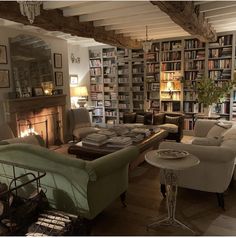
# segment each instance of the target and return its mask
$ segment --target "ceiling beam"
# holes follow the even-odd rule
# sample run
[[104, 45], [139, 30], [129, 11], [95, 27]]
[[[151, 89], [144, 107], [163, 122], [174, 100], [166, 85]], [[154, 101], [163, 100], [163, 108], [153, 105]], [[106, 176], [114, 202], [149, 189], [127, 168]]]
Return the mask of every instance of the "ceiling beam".
[[208, 21], [210, 23], [215, 24], [215, 23], [223, 21], [228, 20], [229, 23], [231, 20], [231, 19], [235, 19], [236, 18], [236, 14], [232, 13], [234, 14], [229, 14], [225, 16], [220, 16], [209, 18]]
[[131, 16], [122, 17], [118, 17], [107, 19], [98, 20], [93, 23], [95, 27], [102, 26], [114, 25], [135, 22], [141, 18], [143, 21], [148, 20], [153, 22], [155, 20], [159, 21], [157, 20], [164, 18], [169, 18], [166, 14], [160, 11], [160, 12], [156, 13], [158, 12], [140, 14], [136, 14]]
[[236, 4], [236, 2], [234, 1], [214, 1], [201, 5], [200, 6], [200, 12], [203, 12], [212, 11], [225, 8], [235, 6]]
[[93, 14], [99, 12], [108, 11], [116, 9], [117, 10], [121, 8], [133, 7], [134, 6], [143, 5], [143, 2], [135, 2], [135, 3], [131, 1], [127, 2], [123, 1], [119, 2], [115, 2], [111, 1], [113, 2], [93, 2], [93, 4], [76, 7], [63, 9], [63, 15], [68, 17], [69, 16], [81, 15], [86, 14]]
[[[40, 15], [36, 17], [33, 25], [44, 29], [50, 31], [59, 31], [70, 34], [73, 36], [77, 36], [89, 38], [93, 38], [97, 41], [111, 45], [130, 48], [141, 48], [141, 44], [139, 41], [133, 40], [130, 38], [125, 37], [121, 34], [115, 34], [115, 31], [107, 31], [102, 27], [94, 27], [92, 22], [83, 23], [79, 21], [79, 17], [64, 17], [61, 10], [51, 10], [47, 11], [42, 9]], [[17, 22], [22, 23], [26, 25], [30, 25], [30, 24], [26, 17], [22, 16], [20, 12], [19, 5], [17, 2], [9, 1], [0, 1], [0, 18], [1, 18]]]
[[92, 14], [87, 14], [80, 16], [80, 22], [93, 21], [104, 19], [108, 19], [116, 17], [124, 17], [129, 16], [146, 13], [150, 13], [157, 12], [157, 9], [156, 9], [144, 2], [141, 2], [144, 4], [142, 5], [135, 6], [135, 1], [133, 7], [129, 7], [122, 9], [106, 11], [96, 13]]
[[[215, 10], [213, 11], [205, 12], [204, 15], [206, 19], [213, 18], [211, 17], [225, 16], [227, 19], [227, 15], [231, 14], [235, 14], [236, 12], [236, 6], [232, 6], [233, 7], [229, 7], [222, 9]], [[234, 4], [236, 5], [236, 3]]]
[[[151, 35], [150, 39], [152, 40], [165, 39], [170, 38], [174, 39], [172, 38], [176, 39], [176, 34], [172, 34], [170, 31], [170, 33], [162, 34], [163, 33], [158, 33]], [[135, 39], [137, 39], [141, 41], [145, 40], [146, 37], [144, 36], [134, 36], [130, 38]], [[189, 34], [184, 32], [178, 35], [180, 37], [189, 36]]]
[[78, 1], [80, 2], [76, 1], [45, 1], [47, 2], [43, 2], [43, 9], [48, 10], [63, 8], [67, 7], [78, 6], [83, 4], [87, 2], [85, 1]]
[[[217, 39], [216, 34], [212, 27], [211, 26], [204, 18], [203, 14], [198, 12], [199, 8], [200, 7], [194, 5], [193, 1], [151, 1], [152, 4], [157, 6], [168, 15], [169, 15], [172, 20], [186, 31], [192, 35], [196, 37], [203, 42], [214, 41]], [[205, 5], [204, 3], [203, 6]]]

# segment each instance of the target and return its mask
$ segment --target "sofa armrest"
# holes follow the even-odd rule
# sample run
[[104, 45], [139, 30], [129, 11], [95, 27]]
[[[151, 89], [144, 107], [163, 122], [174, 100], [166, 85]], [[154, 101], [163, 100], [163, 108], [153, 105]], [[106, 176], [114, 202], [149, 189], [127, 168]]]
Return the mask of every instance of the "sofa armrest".
[[86, 161], [86, 169], [89, 175], [90, 181], [95, 181], [102, 177], [104, 177], [110, 174], [124, 166], [129, 164], [132, 161], [138, 157], [139, 151], [137, 147], [135, 146], [130, 146], [123, 149], [117, 151], [113, 153], [107, 155], [95, 160], [91, 161]]
[[198, 119], [197, 118], [194, 128], [194, 136], [197, 137], [206, 137], [210, 129], [214, 126], [217, 121], [215, 120]]
[[225, 163], [234, 161], [235, 157], [233, 151], [227, 148], [223, 148], [218, 146], [204, 146], [189, 144], [178, 143], [172, 142], [162, 142], [159, 147], [161, 149], [169, 149], [184, 150], [197, 157], [201, 160], [199, 161], [205, 161], [221, 163]]

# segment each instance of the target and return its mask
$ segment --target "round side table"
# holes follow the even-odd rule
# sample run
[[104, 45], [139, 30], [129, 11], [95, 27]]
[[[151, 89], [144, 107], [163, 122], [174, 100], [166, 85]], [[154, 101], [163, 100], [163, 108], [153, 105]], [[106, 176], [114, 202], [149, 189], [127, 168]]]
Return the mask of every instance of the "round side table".
[[176, 204], [178, 185], [178, 178], [176, 172], [177, 171], [187, 169], [194, 166], [199, 165], [200, 161], [196, 156], [192, 155], [191, 154], [183, 158], [177, 159], [163, 159], [157, 156], [157, 154], [158, 150], [153, 150], [148, 152], [145, 156], [145, 160], [150, 164], [153, 166], [158, 167], [164, 170], [164, 176], [167, 193], [167, 205], [168, 215], [165, 219], [160, 219], [148, 225], [147, 224], [147, 228], [154, 228], [161, 225], [169, 225], [181, 227], [190, 231], [195, 234], [195, 232], [186, 225], [181, 222], [175, 218]]

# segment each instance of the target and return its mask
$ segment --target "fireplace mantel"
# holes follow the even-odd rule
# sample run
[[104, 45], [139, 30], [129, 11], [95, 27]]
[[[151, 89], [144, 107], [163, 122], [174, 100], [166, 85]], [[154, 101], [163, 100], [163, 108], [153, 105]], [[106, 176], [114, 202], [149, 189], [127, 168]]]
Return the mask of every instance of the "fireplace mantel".
[[29, 97], [14, 99], [10, 99], [6, 101], [5, 106], [5, 112], [8, 114], [23, 112], [25, 112], [37, 110], [43, 108], [45, 108], [57, 106], [65, 106], [66, 102], [66, 95], [55, 95], [53, 96], [45, 96], [33, 97]]

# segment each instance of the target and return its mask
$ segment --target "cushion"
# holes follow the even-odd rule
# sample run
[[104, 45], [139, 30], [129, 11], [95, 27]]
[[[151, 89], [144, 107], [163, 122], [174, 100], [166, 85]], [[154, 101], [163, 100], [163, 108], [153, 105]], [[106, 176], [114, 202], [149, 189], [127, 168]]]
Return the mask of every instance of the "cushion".
[[222, 127], [226, 129], [228, 129], [232, 127], [232, 123], [230, 122], [224, 121], [221, 121], [217, 122], [217, 125]]
[[153, 125], [159, 125], [164, 124], [164, 120], [165, 114], [163, 113], [157, 113], [159, 114], [155, 114], [153, 118]]
[[218, 139], [222, 137], [222, 135], [229, 129], [227, 129], [216, 123], [209, 131], [210, 132], [208, 132], [206, 137], [209, 138], [214, 138]]
[[233, 127], [229, 129], [224, 133], [223, 134], [223, 140], [236, 140], [236, 126], [233, 126]]
[[192, 142], [192, 144], [198, 145], [209, 146], [220, 146], [222, 141], [219, 137], [219, 139], [213, 138], [196, 137], [195, 137]]
[[166, 123], [166, 124], [159, 125], [158, 127], [167, 131], [170, 133], [178, 133], [178, 126], [174, 124], [170, 124]]
[[142, 115], [137, 115], [136, 118], [136, 123], [144, 123], [144, 116]]
[[169, 116], [166, 115], [165, 118], [165, 123], [169, 124], [173, 124], [178, 125], [179, 123], [179, 118], [181, 117], [177, 116], [173, 116], [175, 117]]
[[81, 139], [85, 137], [89, 134], [97, 132], [99, 129], [94, 127], [86, 127], [82, 128], [78, 128], [74, 130], [73, 129], [73, 134], [77, 139]]

